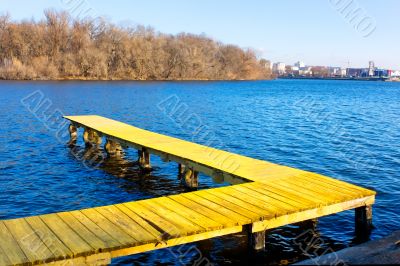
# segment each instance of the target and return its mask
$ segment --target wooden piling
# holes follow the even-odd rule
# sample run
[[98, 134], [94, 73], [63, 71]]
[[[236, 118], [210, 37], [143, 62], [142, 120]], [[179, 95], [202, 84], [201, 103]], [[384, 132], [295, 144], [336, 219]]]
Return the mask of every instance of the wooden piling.
[[359, 237], [364, 238], [368, 238], [372, 228], [372, 205], [367, 205], [361, 207], [355, 208], [355, 227], [356, 235]]
[[117, 142], [109, 139], [108, 138], [104, 147], [109, 157], [121, 157], [122, 153], [123, 150], [121, 145]]
[[182, 180], [183, 177], [185, 172], [186, 166], [182, 164], [178, 163], [178, 180]]
[[266, 250], [265, 249], [266, 243], [266, 231], [254, 232], [253, 231], [253, 225], [251, 224], [244, 226], [244, 230], [247, 235], [248, 241], [248, 247], [249, 251], [253, 251], [257, 252]]
[[198, 186], [198, 172], [190, 168], [186, 167], [185, 168], [185, 169], [182, 180], [183, 184], [188, 188], [192, 189], [196, 189]]
[[138, 162], [140, 167], [145, 170], [149, 170], [151, 169], [150, 158], [150, 154], [145, 147], [140, 150], [138, 150]]
[[95, 131], [91, 129], [87, 128], [86, 127], [83, 136], [84, 141], [86, 146], [88, 147], [93, 146], [98, 146], [101, 144], [102, 140], [99, 134]]
[[78, 135], [77, 128], [74, 124], [70, 123], [72, 124], [70, 124], [68, 130], [69, 128], [70, 139], [68, 143], [68, 145], [74, 145], [76, 144]]

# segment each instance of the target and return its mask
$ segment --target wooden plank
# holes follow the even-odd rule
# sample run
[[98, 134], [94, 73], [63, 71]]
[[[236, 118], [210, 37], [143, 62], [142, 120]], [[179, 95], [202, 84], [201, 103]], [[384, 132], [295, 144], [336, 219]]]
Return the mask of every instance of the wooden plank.
[[81, 210], [82, 214], [83, 214], [91, 220], [97, 225], [105, 232], [106, 232], [110, 235], [115, 239], [119, 239], [118, 240], [121, 244], [120, 248], [129, 246], [137, 242], [136, 240], [110, 221], [98, 212], [96, 208], [92, 208], [94, 209], [87, 209]]
[[180, 202], [168, 197], [164, 197], [160, 198], [157, 198], [152, 200], [152, 202], [155, 202], [162, 206], [167, 208], [172, 211], [179, 212], [179, 214], [189, 220], [193, 223], [207, 230], [208, 231], [215, 230], [223, 228], [223, 225], [206, 216], [203, 215], [187, 207], [183, 204], [180, 203]]
[[193, 234], [206, 231], [204, 230], [206, 229], [192, 222], [187, 218], [177, 212], [171, 210], [157, 203], [152, 200], [145, 200], [137, 202], [140, 205], [155, 213], [177, 226], [182, 235]]
[[307, 201], [315, 203], [319, 203], [322, 206], [327, 204], [329, 203], [325, 201], [327, 200], [321, 199], [318, 195], [312, 194], [310, 196], [309, 191], [297, 187], [292, 185], [288, 185], [285, 183], [276, 181], [276, 182], [269, 184], [265, 184], [265, 187], [276, 189], [280, 189], [282, 191], [286, 191], [293, 195], [295, 195], [302, 199], [306, 199]]
[[292, 190], [270, 184], [261, 183], [257, 182], [242, 185], [248, 187], [251, 189], [253, 189], [264, 193], [268, 195], [272, 195], [277, 198], [286, 201], [291, 202], [294, 204], [300, 204], [300, 206], [315, 206], [315, 205], [319, 206], [323, 203], [322, 201], [314, 200], [309, 200], [299, 193], [293, 192]]
[[24, 219], [4, 220], [4, 224], [17, 242], [20, 247], [30, 262], [42, 263], [46, 262], [53, 257], [53, 254], [41, 240], [38, 236]]
[[26, 256], [17, 242], [7, 228], [4, 223], [5, 222], [0, 221], [0, 236], [1, 248], [4, 252], [11, 264], [15, 265], [22, 264], [20, 265], [25, 264], [29, 262], [29, 260]]
[[250, 183], [248, 183], [241, 186], [243, 187], [254, 191], [268, 196], [280, 201], [288, 203], [293, 206], [295, 206], [298, 208], [302, 208], [315, 207], [315, 203], [298, 197], [292, 194], [287, 191], [279, 189], [271, 189], [270, 187], [266, 187], [266, 185], [262, 183], [254, 182]]
[[12, 263], [10, 262], [6, 253], [2, 248], [0, 244], [0, 265], [12, 265]]
[[157, 239], [160, 239], [162, 234], [162, 233], [155, 228], [153, 227], [145, 220], [131, 210], [129, 208], [122, 204], [115, 204], [117, 205], [113, 205], [117, 208], [131, 219], [137, 223], [139, 225], [145, 230], [151, 234], [151, 235]]
[[373, 204], [374, 200], [374, 196], [369, 196], [367, 197], [358, 199], [354, 199], [350, 201], [338, 203], [333, 204], [303, 211], [280, 216], [273, 219], [265, 220], [254, 223], [252, 228], [253, 232], [258, 232], [273, 228], [279, 227], [285, 225], [299, 222], [316, 218], [323, 216], [340, 212], [362, 206]]
[[274, 215], [285, 214], [287, 213], [289, 209], [285, 208], [280, 208], [271, 204], [271, 201], [264, 201], [251, 195], [246, 194], [239, 190], [233, 190], [235, 191], [227, 190], [222, 190], [218, 193], [222, 193], [228, 196], [234, 195], [234, 198], [241, 200], [243, 202], [245, 202], [254, 206], [253, 208], [257, 208], [264, 211], [264, 215], [266, 213], [270, 215], [272, 214]]
[[213, 210], [208, 207], [205, 207], [195, 201], [189, 199], [189, 198], [182, 196], [185, 194], [183, 194], [179, 195], [169, 196], [169, 198], [177, 202], [191, 210], [193, 210], [193, 212], [198, 213], [206, 217], [208, 217], [224, 227], [239, 225], [238, 221], [233, 220]]
[[78, 220], [87, 228], [100, 239], [105, 243], [107, 248], [109, 249], [117, 247], [123, 244], [106, 232], [95, 223], [79, 211], [73, 211], [69, 213], [73, 216]]
[[249, 197], [259, 200], [260, 200], [266, 204], [276, 207], [276, 208], [278, 212], [281, 210], [291, 211], [299, 207], [299, 204], [293, 204], [293, 202], [288, 201], [284, 200], [284, 201], [277, 199], [269, 195], [266, 195], [250, 189], [244, 186], [232, 186], [232, 189], [239, 191], [239, 192], [244, 194]]
[[74, 256], [81, 256], [88, 255], [93, 253], [92, 247], [71, 229], [58, 215], [54, 214], [49, 214], [47, 215], [39, 216], [42, 220], [66, 246], [72, 251]]
[[339, 196], [325, 193], [321, 193], [321, 191], [316, 191], [309, 188], [307, 188], [307, 184], [305, 184], [293, 183], [289, 181], [284, 181], [286, 182], [280, 182], [275, 184], [288, 189], [294, 192], [302, 194], [304, 198], [306, 198], [310, 200], [318, 200], [324, 205], [340, 202], [343, 199]]
[[300, 186], [314, 192], [315, 193], [320, 194], [324, 196], [329, 195], [328, 199], [329, 198], [333, 198], [337, 200], [338, 201], [345, 201], [349, 199], [360, 197], [362, 196], [358, 195], [354, 195], [353, 193], [348, 193], [347, 191], [343, 191], [339, 189], [334, 189], [328, 186], [321, 186], [320, 184], [308, 181], [305, 181], [301, 179], [297, 179], [295, 180], [289, 180], [286, 182], [296, 185]]
[[182, 233], [176, 225], [172, 223], [168, 220], [164, 218], [142, 206], [136, 202], [130, 202], [122, 204], [122, 205], [128, 208], [128, 209], [136, 214], [146, 221], [146, 222], [157, 230], [161, 232], [161, 240], [168, 238], [173, 238], [181, 236]]
[[95, 209], [100, 213], [106, 218], [119, 227], [126, 233], [133, 237], [136, 241], [134, 244], [136, 245], [149, 243], [155, 241], [155, 237], [151, 234], [145, 230], [138, 224], [127, 216], [115, 206], [106, 206]]
[[88, 229], [77, 219], [70, 213], [66, 212], [62, 212], [57, 214], [63, 221], [71, 227], [73, 231], [83, 239], [92, 247], [94, 252], [97, 253], [101, 252], [106, 249], [107, 249], [107, 243], [102, 241], [101, 239], [100, 239]]
[[256, 213], [239, 205], [235, 204], [228, 200], [224, 198], [219, 197], [215, 195], [208, 193], [208, 190], [202, 190], [204, 191], [199, 191], [192, 193], [195, 195], [207, 200], [211, 201], [217, 205], [221, 205], [228, 209], [248, 218], [252, 221], [258, 221], [260, 218], [259, 214]]
[[164, 248], [191, 243], [203, 240], [217, 237], [242, 232], [242, 226], [231, 227], [217, 230], [215, 231], [205, 232], [198, 234], [169, 239], [165, 241], [156, 244], [156, 245], [152, 244], [148, 244], [136, 247], [113, 251], [111, 254], [113, 258], [122, 256], [126, 256]]
[[225, 207], [207, 199], [201, 197], [193, 193], [185, 193], [180, 195], [180, 196], [185, 197], [192, 201], [197, 203], [202, 206], [206, 208], [209, 208], [211, 212], [210, 215], [213, 215], [212, 211], [213, 212], [218, 212], [221, 216], [226, 217], [232, 221], [238, 223], [238, 225], [248, 224], [251, 223], [251, 219]]
[[[225, 217], [229, 219], [238, 225], [248, 224], [251, 223], [251, 219], [232, 210], [222, 205], [220, 205], [212, 201], [201, 197], [193, 193], [185, 193], [180, 195], [178, 195], [184, 197], [190, 200], [211, 211], [210, 213], [212, 216], [214, 211]], [[229, 226], [229, 222], [228, 221], [227, 226]]]
[[300, 176], [301, 179], [307, 180], [311, 182], [316, 183], [336, 189], [340, 189], [354, 194], [360, 197], [361, 196], [375, 195], [376, 194], [374, 191], [368, 190], [364, 188], [358, 187], [352, 184], [339, 180], [320, 175], [312, 173], [308, 173]]
[[274, 217], [274, 213], [269, 212], [266, 210], [254, 205], [242, 200], [242, 199], [237, 198], [236, 195], [231, 195], [224, 193], [220, 190], [214, 189], [215, 190], [200, 191], [205, 194], [210, 194], [219, 198], [230, 202], [236, 205], [246, 209], [249, 211], [257, 213], [258, 219], [266, 219], [272, 217]]
[[38, 216], [26, 217], [25, 219], [27, 222], [37, 234], [41, 240], [52, 252], [55, 260], [60, 259], [72, 258], [73, 254], [71, 250], [66, 247], [63, 243], [46, 225]]

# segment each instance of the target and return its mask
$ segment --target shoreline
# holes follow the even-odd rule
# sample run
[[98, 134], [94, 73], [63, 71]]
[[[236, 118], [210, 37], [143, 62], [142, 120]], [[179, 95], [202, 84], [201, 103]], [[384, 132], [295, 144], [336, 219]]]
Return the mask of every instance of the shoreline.
[[80, 78], [59, 78], [55, 79], [0, 79], [0, 82], [5, 81], [23, 81], [30, 82], [34, 81], [45, 82], [66, 82], [70, 81], [91, 82], [148, 82], [226, 82], [233, 81], [231, 82], [250, 81], [266, 81], [277, 80], [277, 78], [255, 79], [100, 79]]

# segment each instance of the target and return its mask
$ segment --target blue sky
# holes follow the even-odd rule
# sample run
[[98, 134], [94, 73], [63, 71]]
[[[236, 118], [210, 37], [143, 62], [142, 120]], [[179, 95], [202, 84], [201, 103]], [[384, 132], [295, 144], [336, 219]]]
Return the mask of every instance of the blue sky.
[[[280, 61], [290, 64], [300, 60], [310, 65], [324, 65], [345, 66], [349, 65], [358, 67], [367, 66], [369, 60], [374, 60], [377, 66], [400, 70], [400, 54], [398, 50], [400, 39], [398, 28], [400, 24], [400, 1], [394, 0], [312, 0], [302, 1], [278, 0], [274, 1], [250, 0], [204, 0], [200, 1], [188, 0], [116, 0], [112, 1], [90, 0], [0, 0], [0, 13], [9, 12], [14, 19], [41, 19], [46, 8], [70, 11], [73, 16], [78, 16], [80, 12], [90, 9], [89, 13], [93, 16], [104, 16], [116, 23], [124, 24], [128, 23], [149, 25], [162, 32], [171, 33], [187, 32], [199, 34], [203, 33], [222, 42], [236, 44], [242, 47], [250, 47], [256, 49], [262, 56], [275, 62]], [[352, 21], [353, 15], [346, 17], [347, 12], [356, 12]], [[347, 4], [348, 8], [342, 11]]]

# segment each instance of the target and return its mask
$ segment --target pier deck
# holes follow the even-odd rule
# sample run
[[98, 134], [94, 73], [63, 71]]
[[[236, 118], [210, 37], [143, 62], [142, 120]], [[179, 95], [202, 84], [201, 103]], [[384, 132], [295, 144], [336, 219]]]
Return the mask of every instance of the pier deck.
[[[169, 196], [94, 208], [0, 221], [0, 265], [26, 265], [50, 263], [75, 263], [72, 265], [102, 265], [110, 263], [112, 258], [168, 247], [239, 232], [247, 231], [255, 249], [262, 248], [266, 230], [351, 209], [356, 209], [356, 225], [360, 228], [367, 228], [371, 221], [371, 207], [375, 199], [375, 192], [341, 181], [317, 174], [258, 160], [196, 144], [141, 129], [119, 122], [98, 116], [67, 116], [74, 127], [83, 127], [86, 132], [96, 132], [98, 137], [105, 137], [110, 141], [120, 144], [124, 147], [132, 147], [145, 153], [158, 155], [167, 161], [176, 161], [189, 171], [189, 178], [193, 178], [193, 173], [203, 172], [221, 181], [231, 182], [232, 186], [190, 192]], [[89, 139], [98, 141], [93, 136]]]

